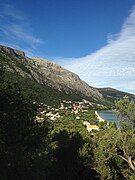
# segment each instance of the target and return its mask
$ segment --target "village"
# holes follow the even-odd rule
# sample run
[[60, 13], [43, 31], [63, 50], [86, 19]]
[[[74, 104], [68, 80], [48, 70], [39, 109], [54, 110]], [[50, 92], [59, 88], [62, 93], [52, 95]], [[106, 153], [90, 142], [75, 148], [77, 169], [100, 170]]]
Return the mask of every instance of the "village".
[[[73, 116], [76, 120], [78, 120], [82, 121], [82, 123], [86, 128], [88, 132], [92, 132], [90, 131], [95, 130], [99, 131], [100, 129], [96, 122], [95, 124], [89, 122], [89, 119], [88, 114], [90, 110], [96, 108], [94, 109], [99, 109], [101, 110], [107, 108], [101, 104], [97, 104], [92, 102], [90, 102], [84, 99], [81, 102], [77, 101], [75, 102], [64, 100], [61, 102], [58, 108], [55, 108], [44, 104], [40, 105], [39, 110], [38, 108], [38, 113], [35, 119], [35, 120], [39, 122], [43, 122], [45, 119], [49, 119], [50, 121], [54, 122], [60, 119], [64, 116], [68, 115], [69, 117], [69, 114]], [[95, 119], [99, 120], [98, 121], [99, 122], [104, 122], [104, 119], [101, 118], [96, 110], [95, 111]], [[83, 115], [87, 115], [87, 118], [85, 119], [83, 118], [82, 120], [81, 117]], [[97, 121], [96, 120], [93, 119], [94, 123], [95, 122]]]

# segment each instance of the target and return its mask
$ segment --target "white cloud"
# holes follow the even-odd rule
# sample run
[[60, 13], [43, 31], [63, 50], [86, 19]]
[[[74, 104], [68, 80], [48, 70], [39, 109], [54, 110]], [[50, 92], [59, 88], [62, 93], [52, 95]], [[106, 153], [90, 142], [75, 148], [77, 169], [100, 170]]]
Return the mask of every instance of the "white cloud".
[[64, 67], [76, 73], [84, 80], [91, 85], [97, 87], [112, 87], [125, 91], [130, 92], [134, 92], [135, 94], [135, 8], [134, 6], [130, 13], [129, 17], [127, 17], [124, 23], [120, 32], [114, 35], [109, 35], [107, 45], [101, 48], [101, 49], [94, 53], [85, 57], [79, 58], [68, 59], [68, 60], [62, 64]]
[[39, 38], [34, 35], [31, 29], [31, 26], [29, 21], [22, 12], [18, 11], [16, 8], [11, 5], [7, 4], [0, 4], [0, 10], [1, 8], [0, 15], [0, 30], [1, 38], [2, 40], [0, 41], [1, 45], [4, 40], [5, 43], [3, 44], [12, 44], [12, 46], [19, 46], [20, 48], [24, 45], [25, 49], [26, 47], [31, 48], [31, 52], [34, 48], [35, 50], [37, 46], [43, 44], [44, 42]]

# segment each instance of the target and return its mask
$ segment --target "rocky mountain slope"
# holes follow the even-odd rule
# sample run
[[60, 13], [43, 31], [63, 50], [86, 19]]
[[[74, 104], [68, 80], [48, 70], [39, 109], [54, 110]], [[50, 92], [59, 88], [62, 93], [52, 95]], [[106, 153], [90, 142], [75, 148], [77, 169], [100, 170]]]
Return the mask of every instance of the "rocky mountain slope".
[[79, 78], [79, 76], [67, 70], [56, 64], [45, 59], [34, 59], [26, 57], [24, 52], [9, 47], [1, 46], [0, 44], [0, 67], [4, 68], [5, 74], [4, 82], [18, 83], [19, 88], [21, 89], [23, 93], [35, 100], [43, 101], [47, 103], [56, 104], [54, 103], [60, 102], [64, 99], [68, 100], [79, 101], [85, 99], [98, 104], [102, 104], [111, 107], [115, 100], [119, 99], [126, 95], [128, 95], [131, 99], [135, 100], [135, 96], [128, 93], [126, 93], [110, 88], [95, 88], [90, 86]]
[[32, 59], [25, 56], [25, 53], [11, 48], [3, 46], [0, 46], [0, 55], [1, 53], [0, 63], [10, 72], [16, 73], [20, 75], [25, 78], [29, 78], [34, 80], [40, 84], [46, 85], [60, 91], [63, 91], [68, 94], [77, 93], [75, 94], [80, 94], [85, 97], [97, 99], [102, 99], [102, 94], [95, 88], [91, 87], [86, 83], [79, 78], [79, 76], [69, 71], [54, 63], [44, 59]]
[[[69, 92], [75, 91], [84, 95], [88, 97], [101, 98], [102, 98], [102, 94], [95, 88], [91, 87], [86, 83], [79, 78], [79, 76], [69, 71], [54, 63], [50, 62], [47, 60], [37, 59], [33, 59], [35, 65], [34, 70], [34, 71], [32, 70], [31, 72], [34, 78], [40, 83], [45, 83], [49, 84], [53, 87], [59, 90], [63, 90], [68, 93]], [[36, 72], [40, 73], [40, 77], [43, 77], [40, 79]]]

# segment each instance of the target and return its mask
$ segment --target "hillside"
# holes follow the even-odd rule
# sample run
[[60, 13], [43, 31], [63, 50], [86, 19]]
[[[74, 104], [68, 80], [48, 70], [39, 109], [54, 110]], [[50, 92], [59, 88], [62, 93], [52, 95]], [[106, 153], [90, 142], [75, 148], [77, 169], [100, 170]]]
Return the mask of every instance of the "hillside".
[[110, 87], [106, 88], [97, 88], [99, 92], [103, 95], [103, 98], [111, 102], [114, 102], [116, 100], [121, 99], [125, 96], [127, 96], [131, 99], [135, 101], [135, 95], [128, 93], [117, 90], [113, 88], [108, 88]]
[[55, 104], [59, 102], [63, 99], [72, 100], [82, 100], [83, 98], [94, 102], [98, 102], [102, 100], [102, 95], [97, 89], [90, 86], [84, 82], [75, 74], [69, 71], [54, 63], [47, 60], [36, 59], [32, 59], [25, 56], [25, 53], [8, 47], [2, 46], [0, 46], [0, 64], [2, 68], [3, 66], [5, 73], [5, 78], [4, 82], [9, 81], [13, 83], [15, 82], [19, 84], [20, 89], [26, 94], [36, 100], [42, 101], [51, 104]]
[[45, 59], [41, 59], [31, 58], [26, 57], [24, 52], [8, 47], [0, 46], [0, 65], [4, 70], [4, 82], [10, 83], [12, 84], [16, 83], [18, 87], [24, 95], [30, 97], [32, 101], [37, 101], [45, 103], [51, 105], [59, 104], [63, 100], [82, 101], [83, 98], [91, 102], [98, 104], [103, 104], [109, 108], [113, 105], [115, 100], [119, 99], [126, 95], [128, 95], [131, 99], [135, 100], [135, 96], [131, 94], [122, 92], [111, 88], [95, 88], [90, 86], [79, 78], [79, 76], [67, 70], [56, 64]]

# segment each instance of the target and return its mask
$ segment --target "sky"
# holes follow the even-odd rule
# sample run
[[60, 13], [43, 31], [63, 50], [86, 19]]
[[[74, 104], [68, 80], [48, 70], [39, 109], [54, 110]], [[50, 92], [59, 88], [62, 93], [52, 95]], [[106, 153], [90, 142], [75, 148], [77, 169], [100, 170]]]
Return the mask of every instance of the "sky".
[[59, 64], [69, 70], [79, 75], [82, 79], [92, 86], [99, 87], [111, 87], [128, 92], [135, 93], [135, 36], [135, 0], [59, 0], [7, 0], [0, 0], [0, 44], [8, 46], [25, 51], [26, 55], [30, 57], [35, 57], [46, 58]]

